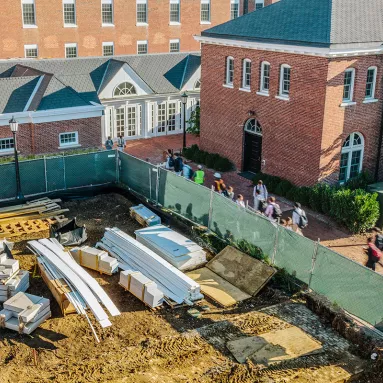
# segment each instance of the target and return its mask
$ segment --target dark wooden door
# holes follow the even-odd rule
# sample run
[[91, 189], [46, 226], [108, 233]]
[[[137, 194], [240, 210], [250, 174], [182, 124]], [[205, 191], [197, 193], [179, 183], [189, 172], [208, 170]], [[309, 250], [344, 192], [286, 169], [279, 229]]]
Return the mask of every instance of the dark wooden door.
[[262, 136], [249, 133], [245, 132], [244, 156], [244, 171], [249, 171], [254, 173], [258, 173], [261, 169], [262, 145]]

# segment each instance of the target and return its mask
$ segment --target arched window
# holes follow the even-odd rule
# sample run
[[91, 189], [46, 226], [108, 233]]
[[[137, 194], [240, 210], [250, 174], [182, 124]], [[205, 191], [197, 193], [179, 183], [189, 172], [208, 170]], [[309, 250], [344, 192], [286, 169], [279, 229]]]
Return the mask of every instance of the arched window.
[[201, 80], [199, 79], [195, 82], [194, 89], [195, 90], [200, 90], [201, 88]]
[[249, 119], [246, 123], [244, 128], [245, 132], [251, 133], [253, 134], [262, 135], [262, 128], [258, 120], [254, 119]]
[[127, 82], [125, 82], [116, 87], [116, 88], [114, 92], [114, 97], [119, 97], [133, 95], [137, 94], [135, 87], [131, 83]]
[[362, 168], [364, 149], [364, 140], [363, 136], [359, 133], [353, 133], [349, 135], [343, 144], [341, 152], [340, 171], [339, 182], [346, 182], [347, 180], [356, 176], [361, 172]]
[[225, 84], [230, 87], [233, 87], [234, 75], [234, 58], [232, 57], [227, 57], [226, 60], [226, 67], [225, 80]]

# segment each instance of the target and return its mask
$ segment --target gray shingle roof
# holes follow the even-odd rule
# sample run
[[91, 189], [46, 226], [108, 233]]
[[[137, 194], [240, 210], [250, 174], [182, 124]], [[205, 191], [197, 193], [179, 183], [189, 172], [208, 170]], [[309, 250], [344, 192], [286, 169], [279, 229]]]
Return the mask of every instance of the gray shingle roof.
[[[126, 62], [156, 94], [166, 94], [179, 92], [187, 79], [200, 67], [200, 53], [168, 53], [166, 54], [156, 54], [125, 56], [65, 59], [36, 60], [27, 61], [15, 60], [0, 61], [0, 82], [12, 76], [25, 75], [32, 76], [37, 74], [46, 73], [40, 89], [35, 96], [31, 105], [31, 110], [43, 110], [64, 107], [88, 105], [92, 102], [100, 103], [98, 94]], [[0, 94], [0, 105], [7, 103], [7, 92]], [[11, 85], [17, 87], [18, 82], [16, 81]], [[32, 77], [26, 77], [31, 81]], [[22, 77], [11, 77], [17, 79]]]
[[383, 0], [281, 0], [281, 1], [264, 8], [204, 31], [202, 36], [234, 39], [252, 41], [323, 47], [338, 46], [350, 46], [364, 44], [383, 44]]

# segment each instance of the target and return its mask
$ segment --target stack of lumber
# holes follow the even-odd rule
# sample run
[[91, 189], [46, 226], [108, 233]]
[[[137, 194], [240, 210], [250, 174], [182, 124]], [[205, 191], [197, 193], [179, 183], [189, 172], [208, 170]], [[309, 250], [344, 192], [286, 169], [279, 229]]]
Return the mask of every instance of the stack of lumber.
[[120, 312], [108, 296], [95, 279], [90, 276], [71, 256], [56, 239], [42, 239], [38, 241], [29, 241], [28, 244], [31, 249], [38, 257], [38, 259], [55, 279], [64, 279], [66, 283], [73, 290], [67, 294], [67, 298], [74, 306], [78, 312], [86, 317], [97, 341], [99, 340], [92, 324], [86, 312], [86, 308], [90, 309], [98, 323], [104, 328], [112, 325], [108, 316], [101, 304], [102, 304], [112, 316], [120, 315]]
[[21, 292], [20, 292], [2, 304], [4, 308], [0, 313], [0, 327], [11, 329], [20, 333], [29, 334], [35, 330], [42, 323], [51, 316], [50, 305], [49, 299]]
[[5, 301], [19, 292], [24, 292], [28, 289], [29, 285], [29, 274], [27, 271], [19, 269], [19, 260], [10, 259], [4, 254], [0, 254], [0, 303]]
[[16, 241], [38, 238], [49, 237], [49, 233], [50, 225], [59, 222], [65, 222], [67, 219], [61, 214], [69, 210], [67, 209], [62, 209], [60, 205], [56, 202], [61, 202], [61, 200], [52, 200], [48, 198], [42, 198], [24, 204], [1, 208], [0, 209], [0, 239], [6, 238]]
[[164, 298], [164, 294], [158, 289], [157, 284], [148, 278], [144, 276], [141, 272], [129, 270], [120, 272], [120, 279], [119, 284], [151, 308], [155, 308], [161, 306], [163, 303]]
[[107, 228], [103, 238], [96, 246], [105, 250], [119, 261], [119, 267], [124, 270], [140, 271], [143, 275], [156, 283], [160, 291], [167, 297], [179, 304], [184, 302], [190, 304], [194, 301], [204, 298], [200, 291], [200, 285], [184, 274], [151, 250], [124, 232], [117, 228]]
[[161, 225], [161, 220], [159, 216], [155, 214], [149, 209], [142, 204], [130, 208], [130, 214], [132, 218], [133, 218], [144, 227], [149, 226]]
[[88, 268], [95, 270], [103, 274], [112, 275], [118, 271], [118, 261], [114, 258], [109, 256], [106, 251], [101, 250], [87, 246], [83, 246], [81, 247], [76, 247], [70, 250], [72, 256], [77, 263], [82, 266]]
[[182, 235], [163, 225], [159, 225], [135, 231], [136, 239], [141, 243], [159, 255], [168, 262], [181, 271], [192, 270], [206, 263], [206, 253], [199, 245]]

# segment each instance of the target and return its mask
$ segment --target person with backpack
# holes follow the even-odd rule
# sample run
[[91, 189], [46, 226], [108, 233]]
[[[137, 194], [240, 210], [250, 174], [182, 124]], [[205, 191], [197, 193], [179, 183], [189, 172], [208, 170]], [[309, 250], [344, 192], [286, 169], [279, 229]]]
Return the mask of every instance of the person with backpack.
[[372, 230], [372, 231], [374, 234], [375, 239], [374, 243], [377, 248], [382, 251], [383, 249], [383, 235], [381, 229], [377, 227], [374, 227]]
[[295, 225], [301, 230], [307, 227], [308, 225], [308, 220], [305, 211], [301, 208], [301, 204], [299, 202], [295, 202], [294, 205], [294, 210], [292, 216], [293, 225]]
[[169, 150], [165, 152], [166, 158], [165, 168], [168, 170], [174, 170], [174, 157], [170, 149], [167, 149]]
[[272, 221], [279, 221], [282, 216], [282, 211], [280, 207], [276, 202], [275, 197], [269, 197], [268, 200], [268, 205], [265, 211], [265, 215]]
[[110, 150], [113, 149], [113, 143], [114, 145], [113, 141], [109, 135], [108, 138], [105, 143], [105, 146], [106, 150]]
[[188, 164], [184, 163], [183, 165], [182, 172], [183, 177], [189, 180], [191, 180], [193, 178], [194, 172], [192, 168]]
[[367, 264], [366, 262], [366, 267], [371, 269], [375, 272], [376, 264], [376, 263], [380, 261], [382, 258], [382, 253], [380, 249], [374, 244], [374, 240], [371, 236], [367, 241], [368, 247], [367, 251], [368, 259]]
[[266, 208], [267, 208], [267, 204], [266, 200], [261, 193], [261, 192], [258, 188], [255, 192], [254, 205], [254, 210], [258, 211], [262, 213], [265, 212]]
[[183, 168], [183, 161], [181, 156], [180, 153], [175, 153], [174, 168], [176, 175], [181, 176]]
[[202, 185], [204, 184], [204, 180], [205, 174], [203, 170], [202, 165], [198, 165], [197, 167], [197, 171], [194, 174], [194, 182], [197, 184]]
[[257, 191], [259, 191], [259, 193], [258, 195], [263, 198], [264, 202], [268, 200], [268, 192], [266, 186], [264, 185], [262, 180], [259, 180], [257, 185], [255, 186], [253, 190], [254, 204], [254, 209], [257, 210], [256, 205]]

